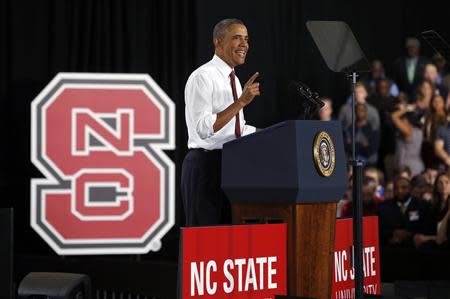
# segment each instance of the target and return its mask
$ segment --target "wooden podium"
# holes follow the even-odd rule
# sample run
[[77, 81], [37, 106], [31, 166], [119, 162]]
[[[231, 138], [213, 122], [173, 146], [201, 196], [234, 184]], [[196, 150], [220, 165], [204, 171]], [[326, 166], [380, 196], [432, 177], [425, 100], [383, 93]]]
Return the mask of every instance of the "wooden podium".
[[[288, 257], [288, 295], [327, 299], [331, 298], [331, 290], [336, 214], [336, 204], [347, 189], [346, 162], [340, 124], [335, 121], [328, 122], [316, 121], [287, 121], [225, 144], [223, 149], [222, 166], [222, 187], [232, 203], [233, 224], [266, 223], [287, 223]], [[321, 146], [328, 141], [329, 150], [328, 163], [324, 153], [325, 160], [319, 157]]]

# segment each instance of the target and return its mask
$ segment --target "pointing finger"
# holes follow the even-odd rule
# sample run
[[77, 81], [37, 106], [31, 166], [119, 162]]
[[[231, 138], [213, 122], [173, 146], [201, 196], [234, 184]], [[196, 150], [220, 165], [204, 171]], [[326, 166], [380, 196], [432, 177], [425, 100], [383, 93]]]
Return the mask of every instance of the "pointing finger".
[[251, 85], [254, 81], [259, 75], [259, 72], [257, 72], [247, 81], [246, 85]]

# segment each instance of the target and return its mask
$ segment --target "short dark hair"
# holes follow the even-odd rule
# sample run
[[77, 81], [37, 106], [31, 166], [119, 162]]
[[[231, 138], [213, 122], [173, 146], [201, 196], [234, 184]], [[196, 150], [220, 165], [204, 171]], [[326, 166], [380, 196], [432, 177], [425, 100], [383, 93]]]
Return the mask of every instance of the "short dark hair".
[[213, 32], [213, 38], [223, 38], [228, 27], [234, 24], [237, 24], [244, 25], [243, 21], [240, 20], [235, 18], [230, 18], [219, 21], [214, 27]]

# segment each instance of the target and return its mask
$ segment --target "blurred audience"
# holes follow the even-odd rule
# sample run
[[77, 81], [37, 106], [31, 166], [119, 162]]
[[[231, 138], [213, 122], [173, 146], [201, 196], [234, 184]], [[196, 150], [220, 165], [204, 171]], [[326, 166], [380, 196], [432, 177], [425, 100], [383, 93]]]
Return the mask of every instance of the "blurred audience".
[[[364, 175], [363, 180], [362, 192], [363, 208], [363, 216], [376, 215], [377, 213], [377, 205], [383, 200], [376, 195], [376, 191], [377, 185], [376, 181], [372, 178]], [[341, 213], [341, 217], [353, 217], [353, 201], [349, 199], [342, 207]]]
[[324, 104], [324, 106], [319, 110], [318, 115], [319, 120], [325, 121], [329, 121], [333, 119], [333, 102], [331, 98], [322, 98], [320, 99]]
[[434, 144], [434, 148], [436, 156], [440, 159], [441, 164], [439, 168], [441, 169], [439, 170], [447, 169], [450, 165], [450, 125], [447, 121], [447, 124], [444, 126], [438, 129], [436, 136], [436, 138]]
[[418, 39], [413, 37], [407, 38], [405, 43], [406, 55], [398, 58], [394, 63], [394, 80], [398, 85], [400, 90], [406, 92], [411, 98], [415, 90], [419, 83], [422, 79], [425, 64], [428, 62], [428, 59], [420, 55], [420, 43]]
[[426, 168], [438, 169], [440, 163], [439, 159], [435, 153], [434, 149], [434, 145], [438, 129], [446, 125], [447, 121], [447, 113], [444, 100], [442, 96], [434, 95], [431, 100], [428, 111], [425, 116], [423, 135], [422, 153], [421, 154], [423, 160]]
[[414, 112], [414, 108], [410, 108], [408, 104], [400, 102], [397, 107], [397, 110], [391, 113], [391, 118], [398, 132], [396, 139], [395, 157], [396, 165], [408, 166], [411, 171], [412, 176], [419, 174], [424, 170], [424, 165], [421, 156], [421, 149], [423, 137], [423, 133], [420, 122], [418, 119], [411, 114], [407, 115], [410, 112]]
[[450, 195], [450, 177], [448, 173], [443, 172], [438, 175], [436, 179], [433, 192], [433, 200], [432, 204], [433, 214], [437, 223], [436, 243], [440, 246], [448, 243], [448, 224], [450, 212], [450, 207], [449, 203]]
[[431, 213], [431, 209], [429, 204], [423, 200], [412, 196], [411, 193], [411, 185], [410, 180], [399, 176], [394, 179], [394, 198], [379, 203], [378, 208], [379, 223], [380, 243], [383, 245], [395, 247], [419, 247], [424, 243], [428, 241], [432, 241], [436, 233], [436, 226]]
[[369, 77], [365, 80], [364, 80], [369, 89], [369, 93], [377, 93], [380, 91], [377, 87], [377, 82], [382, 81], [388, 85], [384, 86], [385, 90], [384, 95], [394, 96], [398, 96], [399, 92], [399, 89], [396, 83], [391, 80], [386, 76], [384, 66], [381, 60], [373, 60], [371, 64], [371, 71]]
[[364, 176], [374, 179], [376, 183], [376, 196], [377, 196], [382, 199], [384, 198], [384, 177], [383, 172], [379, 169], [373, 166], [366, 166], [363, 172]]
[[435, 64], [431, 63], [427, 63], [425, 66], [424, 71], [424, 79], [429, 81], [433, 83], [435, 87], [435, 95], [440, 95], [445, 99], [447, 98], [448, 94], [448, 90], [446, 86], [442, 85], [440, 80], [439, 79], [439, 75], [438, 70]]
[[[358, 82], [355, 87], [355, 104], [366, 104], [367, 108], [367, 122], [371, 126], [373, 130], [380, 130], [380, 120], [378, 112], [375, 107], [368, 103], [367, 102], [368, 93], [366, 88], [362, 82]], [[341, 123], [344, 130], [351, 126], [352, 122], [352, 106], [350, 102], [343, 105], [340, 110], [338, 118]]]
[[[374, 129], [369, 123], [367, 118], [368, 110], [367, 105], [363, 103], [357, 103], [355, 109], [356, 118], [355, 125], [355, 149], [356, 153], [355, 155], [358, 160], [365, 161], [367, 165], [376, 165], [378, 158], [379, 136], [379, 130]], [[344, 136], [345, 145], [348, 157], [351, 157], [352, 145], [352, 127], [351, 125], [346, 128]]]

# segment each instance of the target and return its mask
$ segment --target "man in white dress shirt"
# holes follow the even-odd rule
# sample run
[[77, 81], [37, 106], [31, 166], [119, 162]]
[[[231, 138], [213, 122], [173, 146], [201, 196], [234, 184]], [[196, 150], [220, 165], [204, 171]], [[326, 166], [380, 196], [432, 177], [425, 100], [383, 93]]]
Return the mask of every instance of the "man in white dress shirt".
[[190, 75], [185, 88], [185, 114], [189, 137], [188, 142], [189, 151], [184, 160], [182, 168], [181, 185], [181, 190], [186, 219], [186, 226], [199, 226], [231, 223], [231, 211], [229, 202], [221, 188], [221, 150], [224, 143], [256, 131], [255, 127], [246, 124], [242, 109], [253, 101], [255, 96], [260, 94], [259, 83], [254, 82], [259, 74], [255, 73], [242, 88], [239, 81], [234, 72], [235, 67], [244, 63], [249, 47], [247, 30], [243, 22], [237, 19], [225, 19], [216, 24], [213, 33], [213, 41], [215, 49], [215, 55], [211, 60], [197, 69]]

